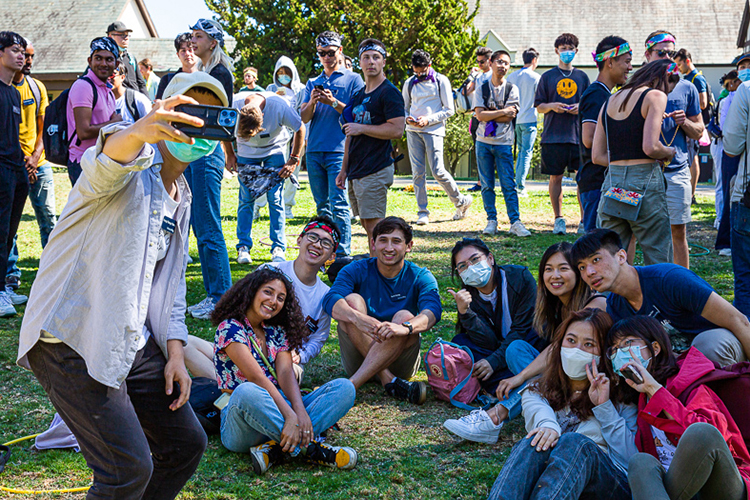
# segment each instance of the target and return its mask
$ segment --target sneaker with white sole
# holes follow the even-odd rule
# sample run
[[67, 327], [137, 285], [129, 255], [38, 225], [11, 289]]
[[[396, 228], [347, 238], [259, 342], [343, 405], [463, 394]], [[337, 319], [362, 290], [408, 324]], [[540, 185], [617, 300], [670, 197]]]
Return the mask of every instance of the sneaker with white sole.
[[15, 316], [17, 313], [9, 295], [4, 289], [0, 293], [0, 317], [6, 317]]
[[455, 214], [453, 216], [453, 220], [460, 220], [465, 218], [466, 214], [470, 207], [473, 201], [472, 197], [467, 195], [463, 197], [462, 203], [457, 206]]
[[471, 441], [489, 444], [495, 444], [498, 439], [500, 431], [504, 423], [494, 424], [488, 414], [482, 409], [472, 410], [470, 414], [458, 419], [450, 419], [445, 421], [443, 425], [446, 429], [464, 439]]
[[344, 470], [348, 470], [352, 469], [357, 465], [358, 459], [358, 454], [353, 448], [349, 447], [332, 446], [319, 441], [311, 441], [307, 448], [305, 453], [302, 458], [311, 462], [327, 466]]
[[429, 222], [429, 216], [427, 215], [420, 215], [417, 220], [416, 223], [418, 225], [427, 225]]
[[248, 248], [244, 246], [240, 246], [237, 250], [237, 262], [240, 264], [251, 264], [252, 260]]
[[409, 401], [410, 403], [420, 405], [425, 402], [427, 394], [427, 387], [425, 383], [420, 381], [415, 381], [411, 382], [397, 377], [393, 381], [385, 385], [386, 393], [397, 399]]
[[726, 257], [730, 257], [732, 256], [732, 252], [731, 248], [723, 248], [718, 251], [718, 255], [721, 256]]
[[211, 314], [215, 308], [215, 304], [212, 298], [208, 297], [203, 303], [202, 307], [197, 307], [190, 312], [191, 316], [196, 319], [200, 319], [205, 320], [210, 319]]
[[518, 237], [527, 237], [531, 235], [530, 231], [526, 228], [520, 220], [518, 220], [512, 224], [509, 230], [510, 233]]
[[249, 452], [251, 459], [253, 470], [257, 475], [262, 475], [273, 465], [282, 462], [284, 458], [284, 453], [282, 448], [276, 441], [269, 441], [258, 446], [252, 447], [250, 448]]
[[486, 226], [482, 232], [483, 234], [488, 235], [493, 235], [497, 233], [497, 226], [498, 224], [496, 220], [488, 220]]
[[577, 230], [577, 234], [580, 235], [585, 235], [586, 233], [585, 227], [583, 222], [581, 221], [578, 226]]
[[527, 189], [517, 190], [517, 194], [519, 198], [528, 198], [529, 196]]
[[287, 205], [286, 207], [285, 205], [285, 217], [288, 221], [289, 220], [294, 218], [292, 207]]
[[285, 251], [279, 247], [277, 247], [273, 249], [272, 254], [272, 261], [275, 262], [285, 262], [286, 258]]
[[10, 298], [12, 305], [20, 305], [24, 304], [28, 301], [28, 297], [26, 295], [18, 294], [13, 288], [8, 285], [6, 285], [5, 289]]
[[566, 222], [565, 218], [561, 217], [559, 217], [555, 219], [553, 230], [553, 234], [557, 234], [564, 235], [566, 234]]
[[195, 304], [186, 308], [188, 314], [191, 314], [193, 310], [201, 308], [203, 308], [209, 299], [210, 298], [206, 297], [198, 303]]

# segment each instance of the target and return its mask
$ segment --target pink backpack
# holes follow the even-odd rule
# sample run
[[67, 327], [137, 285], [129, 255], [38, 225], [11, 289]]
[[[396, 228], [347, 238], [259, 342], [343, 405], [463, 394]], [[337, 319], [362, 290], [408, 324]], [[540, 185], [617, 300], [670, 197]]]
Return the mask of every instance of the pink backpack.
[[471, 376], [474, 362], [470, 349], [438, 338], [430, 347], [424, 358], [425, 368], [429, 384], [438, 398], [447, 401], [460, 408], [470, 410], [476, 409], [468, 404], [475, 400], [481, 388], [478, 380]]

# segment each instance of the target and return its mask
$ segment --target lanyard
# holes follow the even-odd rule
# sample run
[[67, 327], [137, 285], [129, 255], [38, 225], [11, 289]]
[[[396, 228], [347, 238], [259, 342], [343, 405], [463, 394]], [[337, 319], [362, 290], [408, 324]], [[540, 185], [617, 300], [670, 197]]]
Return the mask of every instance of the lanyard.
[[266, 357], [255, 339], [255, 335], [254, 332], [250, 339], [251, 342], [269, 371], [274, 378], [278, 380], [275, 370]]

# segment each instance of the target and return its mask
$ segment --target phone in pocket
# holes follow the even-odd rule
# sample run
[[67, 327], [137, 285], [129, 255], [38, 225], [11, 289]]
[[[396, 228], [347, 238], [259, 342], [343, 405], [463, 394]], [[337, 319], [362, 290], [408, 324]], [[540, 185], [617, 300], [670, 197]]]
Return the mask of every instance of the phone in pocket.
[[220, 397], [215, 400], [213, 404], [217, 409], [222, 410], [228, 403], [230, 399], [230, 394], [226, 392], [224, 392]]
[[204, 121], [203, 127], [195, 127], [190, 125], [179, 123], [172, 123], [174, 127], [192, 138], [200, 138], [223, 141], [233, 141], [236, 137], [236, 131], [239, 115], [239, 111], [233, 108], [205, 105], [183, 104], [175, 107], [175, 111], [182, 112], [199, 118]]

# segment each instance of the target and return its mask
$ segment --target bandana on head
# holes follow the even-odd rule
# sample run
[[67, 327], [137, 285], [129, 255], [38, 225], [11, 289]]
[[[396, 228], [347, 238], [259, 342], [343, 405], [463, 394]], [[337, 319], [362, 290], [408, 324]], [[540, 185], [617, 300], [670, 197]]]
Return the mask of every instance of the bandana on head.
[[627, 53], [633, 53], [628, 43], [627, 42], [619, 46], [609, 49], [599, 54], [593, 53], [592, 54], [594, 61], [600, 62], [610, 58], [614, 58]]
[[679, 69], [676, 63], [672, 62], [667, 68], [667, 74], [675, 74], [679, 75]]
[[308, 223], [300, 234], [300, 236], [304, 236], [308, 232], [313, 229], [320, 229], [328, 233], [332, 237], [334, 245], [334, 251], [338, 246], [339, 241], [336, 233], [332, 227], [322, 222], [318, 221], [312, 221]]
[[386, 52], [381, 46], [374, 44], [370, 44], [363, 47], [359, 50], [359, 57], [361, 57], [364, 52], [369, 51], [374, 51], [379, 52], [385, 59], [387, 56]]
[[662, 33], [654, 36], [647, 41], [645, 45], [647, 50], [651, 50], [657, 44], [665, 42], [669, 42], [676, 43], [675, 38], [671, 34], [667, 33]]
[[323, 48], [331, 46], [334, 47], [342, 47], [342, 39], [344, 38], [337, 34], [333, 34], [336, 36], [327, 36], [319, 35], [316, 39], [316, 45]]
[[90, 46], [91, 50], [90, 55], [99, 50], [103, 50], [111, 52], [116, 58], [119, 57], [120, 51], [119, 47], [113, 39], [109, 37], [99, 37], [92, 40]]
[[213, 39], [217, 40], [222, 48], [224, 47], [224, 34], [222, 30], [215, 21], [204, 19], [199, 19], [197, 23], [189, 28], [192, 30], [199, 30], [203, 31], [209, 35]]

